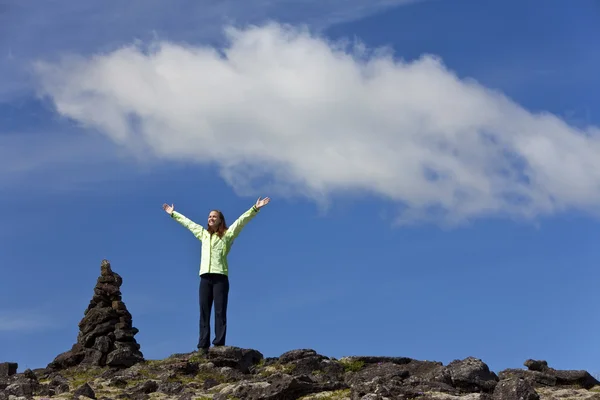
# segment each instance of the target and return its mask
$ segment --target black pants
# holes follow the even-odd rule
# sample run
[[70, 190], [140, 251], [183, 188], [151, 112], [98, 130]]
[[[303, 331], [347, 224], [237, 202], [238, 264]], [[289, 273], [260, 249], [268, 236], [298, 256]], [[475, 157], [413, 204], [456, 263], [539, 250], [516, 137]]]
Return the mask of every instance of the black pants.
[[222, 274], [212, 274], [209, 273], [201, 275], [199, 289], [200, 317], [200, 332], [198, 346], [199, 349], [208, 349], [210, 346], [210, 322], [212, 305], [214, 300], [215, 312], [215, 338], [212, 343], [216, 346], [221, 346], [225, 345], [227, 325], [227, 308], [229, 289], [229, 281], [227, 276]]

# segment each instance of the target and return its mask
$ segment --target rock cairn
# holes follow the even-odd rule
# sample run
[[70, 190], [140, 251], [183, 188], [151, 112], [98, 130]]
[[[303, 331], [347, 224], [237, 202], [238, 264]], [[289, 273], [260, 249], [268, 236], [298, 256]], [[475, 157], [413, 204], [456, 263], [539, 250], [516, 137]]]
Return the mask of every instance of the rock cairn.
[[69, 351], [59, 354], [47, 367], [58, 370], [78, 365], [122, 367], [128, 367], [145, 360], [140, 350], [140, 345], [136, 342], [135, 335], [140, 331], [132, 325], [132, 317], [122, 299], [120, 288], [122, 284], [122, 276], [112, 271], [109, 261], [103, 260], [101, 264], [101, 274], [97, 280], [93, 296], [79, 324], [79, 333], [76, 342]]

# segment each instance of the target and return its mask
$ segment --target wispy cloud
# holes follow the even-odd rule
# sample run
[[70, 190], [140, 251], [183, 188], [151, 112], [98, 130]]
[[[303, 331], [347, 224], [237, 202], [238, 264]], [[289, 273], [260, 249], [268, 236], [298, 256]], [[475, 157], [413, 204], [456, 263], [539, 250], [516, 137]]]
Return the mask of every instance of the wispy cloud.
[[395, 60], [388, 51], [372, 51], [359, 44], [352, 47], [329, 42], [304, 30], [270, 24], [241, 30], [229, 30], [230, 43], [224, 48], [183, 46], [163, 41], [146, 46], [129, 46], [93, 58], [71, 57], [58, 62], [37, 65], [43, 92], [53, 100], [59, 113], [100, 131], [116, 143], [165, 160], [186, 160], [201, 164], [218, 163], [223, 177], [242, 194], [265, 193], [307, 196], [320, 201], [336, 194], [369, 193], [391, 200], [401, 209], [400, 222], [433, 221], [455, 223], [479, 216], [500, 215], [527, 218], [573, 209], [597, 213], [600, 202], [600, 131], [596, 126], [581, 130], [548, 113], [533, 114], [505, 96], [467, 79], [461, 80], [432, 55], [409, 62]]
[[14, 2], [2, 9], [0, 15], [0, 101], [29, 91], [31, 87], [30, 62], [39, 57], [48, 59], [73, 51], [83, 54], [108, 51], [134, 40], [146, 40], [157, 38], [189, 43], [220, 40], [223, 25], [231, 23], [242, 25], [270, 20], [278, 20], [294, 23], [305, 23], [320, 29], [339, 23], [364, 17], [391, 7], [414, 2], [414, 0], [374, 0], [367, 2], [360, 0], [285, 0], [281, 1], [265, 0], [250, 0], [241, 2], [236, 0], [174, 0], [167, 2], [155, 0], [132, 0], [125, 3], [115, 0], [107, 0], [100, 3], [73, 1], [51, 2]]
[[106, 179], [123, 179], [144, 171], [130, 167], [129, 157], [121, 152], [119, 148], [105, 138], [97, 136], [73, 135], [72, 130], [58, 131], [44, 132], [17, 132], [0, 134], [0, 193], [4, 192], [6, 201], [11, 201], [9, 195], [17, 188], [21, 191], [34, 191], [38, 193], [59, 193], [90, 190], [96, 184]]
[[44, 330], [57, 328], [61, 325], [47, 314], [36, 310], [13, 310], [7, 311], [0, 310], [0, 332], [20, 332], [24, 333], [28, 332]]

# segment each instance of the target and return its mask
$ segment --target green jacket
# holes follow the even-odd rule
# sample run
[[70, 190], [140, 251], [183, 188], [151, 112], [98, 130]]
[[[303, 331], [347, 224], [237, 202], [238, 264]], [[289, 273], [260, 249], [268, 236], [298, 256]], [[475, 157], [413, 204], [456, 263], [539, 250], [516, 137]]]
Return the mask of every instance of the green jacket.
[[239, 217], [227, 230], [221, 239], [217, 234], [211, 234], [200, 225], [192, 221], [180, 213], [173, 211], [170, 216], [193, 233], [195, 237], [201, 241], [201, 262], [199, 274], [210, 273], [215, 273], [228, 275], [228, 266], [227, 257], [234, 241], [246, 224], [257, 215], [258, 209], [253, 206]]

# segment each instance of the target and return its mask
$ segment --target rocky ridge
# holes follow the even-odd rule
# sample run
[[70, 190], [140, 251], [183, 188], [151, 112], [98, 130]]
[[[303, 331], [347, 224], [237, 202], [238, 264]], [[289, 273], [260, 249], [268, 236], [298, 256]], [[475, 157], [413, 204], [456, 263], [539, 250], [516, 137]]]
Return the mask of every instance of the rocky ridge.
[[41, 399], [148, 399], [281, 400], [295, 399], [312, 400], [390, 400], [394, 399], [451, 400], [557, 400], [562, 399], [600, 400], [600, 383], [585, 370], [556, 370], [543, 360], [525, 360], [525, 369], [507, 369], [495, 374], [481, 359], [470, 357], [444, 365], [440, 362], [420, 360], [403, 357], [351, 356], [338, 359], [318, 354], [314, 349], [298, 349], [289, 351], [277, 357], [265, 357], [258, 350], [227, 346], [211, 348], [206, 356], [195, 352], [173, 355], [163, 360], [145, 360], [134, 337], [138, 330], [132, 326], [132, 318], [121, 299], [121, 277], [112, 271], [109, 262], [104, 259], [93, 297], [79, 325], [80, 331], [76, 343], [72, 349], [59, 355], [45, 368], [17, 373], [18, 365], [10, 362], [0, 363], [0, 400]]
[[482, 360], [470, 357], [444, 365], [439, 362], [418, 360], [400, 357], [355, 356], [338, 359], [326, 357], [310, 349], [298, 349], [287, 352], [278, 357], [265, 357], [257, 350], [226, 346], [211, 348], [207, 356], [196, 353], [175, 354], [163, 360], [144, 360], [129, 367], [89, 366], [80, 364], [57, 371], [50, 368], [15, 373], [16, 365], [0, 364], [0, 400], [56, 398], [61, 399], [179, 399], [183, 400], [202, 399], [227, 400], [231, 399], [266, 400], [302, 399], [307, 400], [384, 400], [388, 399], [457, 400], [550, 400], [567, 399], [600, 400], [600, 383], [585, 371], [556, 370], [548, 367], [544, 360], [526, 360], [527, 369], [507, 369], [495, 375]]

